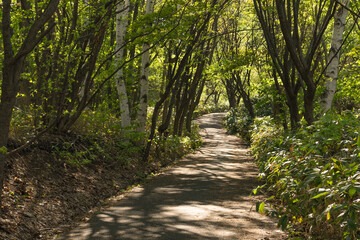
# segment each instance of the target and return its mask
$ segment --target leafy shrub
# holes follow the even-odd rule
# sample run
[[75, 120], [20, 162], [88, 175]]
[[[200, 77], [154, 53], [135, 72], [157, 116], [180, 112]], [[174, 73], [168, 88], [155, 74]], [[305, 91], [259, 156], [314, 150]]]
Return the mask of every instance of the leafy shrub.
[[360, 161], [360, 128], [359, 113], [347, 112], [341, 115], [329, 113], [309, 127], [304, 127], [296, 133], [281, 132], [268, 118], [255, 119], [252, 134], [252, 150], [261, 172], [260, 176], [266, 176], [266, 184], [279, 202], [275, 211], [279, 218], [279, 223], [284, 229], [290, 223], [302, 233], [302, 237], [310, 237], [314, 239], [360, 239], [360, 171], [359, 167]]
[[163, 165], [165, 165], [169, 162], [173, 161], [173, 160], [182, 156], [185, 154], [190, 152], [198, 148], [202, 145], [202, 140], [201, 136], [199, 132], [199, 125], [193, 125], [192, 127], [193, 131], [191, 133], [187, 133], [187, 136], [180, 136], [182, 137], [171, 135], [161, 139], [158, 135], [154, 140], [154, 148], [152, 154], [152, 158], [161, 159], [164, 161]]
[[253, 122], [253, 120], [251, 117], [244, 108], [241, 108], [237, 109], [233, 108], [229, 110], [229, 111], [226, 115], [224, 124], [226, 128], [230, 134], [239, 134], [245, 141], [250, 142], [250, 127]]
[[[261, 117], [270, 116], [273, 114], [272, 109], [272, 101], [273, 103], [272, 95], [264, 94], [262, 95], [260, 97], [260, 95], [252, 97], [251, 101], [253, 105], [255, 113], [256, 116]], [[270, 92], [271, 90], [269, 89], [266, 91]]]
[[[224, 124], [226, 128], [230, 134], [239, 134], [242, 139], [250, 143], [251, 139], [251, 130], [254, 119], [253, 119], [243, 103], [241, 103], [239, 107], [230, 109], [226, 115]], [[256, 117], [269, 117], [272, 113], [272, 108], [269, 100], [264, 97], [260, 97], [258, 96], [251, 99], [254, 109]]]

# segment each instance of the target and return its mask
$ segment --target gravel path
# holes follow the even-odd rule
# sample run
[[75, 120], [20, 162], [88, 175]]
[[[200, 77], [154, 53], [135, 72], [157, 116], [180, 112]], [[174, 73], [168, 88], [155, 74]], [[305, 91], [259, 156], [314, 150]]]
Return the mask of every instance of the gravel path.
[[194, 153], [183, 158], [177, 165], [150, 179], [144, 186], [135, 188], [110, 208], [92, 218], [89, 222], [83, 224], [73, 230], [65, 236], [58, 238], [63, 240], [72, 239], [80, 240], [101, 239], [127, 239], [131, 240], [164, 239], [168, 240], [209, 239], [239, 239], [244, 240], [249, 239], [284, 239], [284, 234], [277, 228], [274, 220], [254, 212], [256, 199], [248, 194], [257, 186], [257, 169], [251, 158], [245, 145], [235, 136], [227, 135], [221, 124], [224, 114], [219, 113], [205, 115], [198, 119], [204, 142], [204, 146]]

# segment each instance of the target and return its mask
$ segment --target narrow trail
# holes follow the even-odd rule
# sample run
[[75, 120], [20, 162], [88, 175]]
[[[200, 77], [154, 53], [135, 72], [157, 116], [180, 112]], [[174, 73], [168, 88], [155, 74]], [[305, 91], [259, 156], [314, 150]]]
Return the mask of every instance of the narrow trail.
[[219, 113], [205, 115], [198, 119], [204, 143], [204, 146], [194, 153], [185, 157], [174, 167], [151, 179], [141, 187], [135, 188], [113, 206], [95, 216], [88, 222], [74, 229], [65, 236], [58, 238], [63, 240], [72, 239], [80, 240], [99, 239], [127, 239], [131, 240], [144, 239], [186, 240], [191, 239], [250, 239], [283, 239], [283, 233], [277, 228], [274, 220], [255, 212], [255, 200], [253, 196], [249, 196], [251, 190], [257, 186], [257, 169], [251, 158], [245, 145], [235, 136], [227, 135], [221, 124], [224, 114]]

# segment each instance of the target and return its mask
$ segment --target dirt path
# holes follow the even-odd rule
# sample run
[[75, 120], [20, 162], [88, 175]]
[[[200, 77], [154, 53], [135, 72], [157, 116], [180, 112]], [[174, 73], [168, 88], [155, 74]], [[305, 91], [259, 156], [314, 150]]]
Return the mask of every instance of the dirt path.
[[224, 113], [203, 115], [198, 121], [202, 131], [204, 146], [199, 150], [183, 159], [174, 167], [165, 171], [158, 176], [154, 177], [141, 187], [135, 188], [113, 206], [96, 216], [88, 222], [76, 228], [60, 239], [74, 239], [78, 240], [99, 239], [164, 239], [168, 240], [195, 239], [282, 239], [282, 232], [278, 230], [273, 220], [254, 212], [254, 198], [249, 196], [250, 192], [257, 184], [257, 170], [245, 147], [236, 136], [227, 135], [221, 124]]

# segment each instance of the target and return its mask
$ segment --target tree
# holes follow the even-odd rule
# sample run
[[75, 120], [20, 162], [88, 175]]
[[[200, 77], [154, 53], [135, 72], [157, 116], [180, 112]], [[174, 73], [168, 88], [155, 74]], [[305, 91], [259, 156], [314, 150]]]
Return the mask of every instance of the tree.
[[[212, 18], [217, 14], [215, 10], [216, 8], [219, 13], [229, 1], [215, 1], [207, 2], [200, 4], [194, 4], [193, 8], [199, 8], [197, 15], [189, 14], [188, 18], [189, 22], [184, 22], [182, 27], [187, 27], [179, 35], [183, 37], [180, 41], [178, 40], [174, 59], [170, 58], [170, 62], [174, 61], [174, 67], [170, 67], [169, 70], [170, 70], [165, 88], [159, 99], [155, 104], [151, 121], [151, 126], [149, 138], [146, 147], [143, 158], [144, 162], [148, 159], [153, 139], [154, 139], [157, 126], [157, 120], [159, 116], [161, 108], [165, 102], [169, 99], [168, 105], [168, 109], [166, 112], [163, 123], [159, 126], [158, 130], [161, 134], [168, 128], [172, 115], [173, 107], [176, 102], [176, 98], [181, 97], [181, 90], [183, 90], [183, 86], [187, 86], [191, 70], [191, 63], [195, 53], [204, 45], [203, 38], [206, 34], [208, 32], [209, 24]], [[181, 110], [181, 101], [177, 100], [179, 113], [181, 116], [184, 112]], [[178, 127], [175, 128], [175, 134], [182, 134]], [[193, 101], [196, 105], [197, 100]], [[204, 68], [200, 66], [199, 70]], [[186, 104], [182, 105], [185, 107]]]
[[[149, 85], [148, 81], [150, 64], [150, 54], [149, 50], [150, 46], [148, 42], [144, 41], [142, 49], [143, 51], [141, 64], [140, 79], [140, 100], [138, 114], [138, 120], [139, 124], [138, 131], [141, 132], [145, 132], [145, 127], [147, 118], [148, 98]], [[145, 15], [149, 16], [149, 15], [153, 13], [154, 9], [154, 0], [147, 0], [146, 3], [146, 8]]]
[[129, 107], [128, 98], [122, 64], [124, 63], [125, 59], [124, 50], [125, 40], [125, 36], [127, 31], [128, 19], [130, 4], [130, 0], [125, 0], [117, 3], [116, 26], [116, 38], [115, 55], [116, 67], [119, 68], [116, 72], [115, 76], [117, 93], [118, 93], [121, 115], [121, 119], [122, 127], [126, 128], [131, 125], [130, 118], [130, 111]]
[[279, 76], [285, 90], [288, 109], [289, 108], [291, 129], [296, 130], [299, 126], [300, 116], [299, 112], [298, 95], [302, 83], [300, 78], [296, 79], [296, 74], [294, 65], [290, 57], [288, 48], [285, 47], [285, 43], [279, 32], [279, 22], [276, 16], [276, 11], [272, 1], [268, 1], [254, 0], [254, 7], [263, 32], [267, 47], [268, 52], [272, 60], [273, 76], [274, 83], [278, 92], [280, 92], [280, 85], [277, 76]]
[[325, 75], [326, 79], [325, 85], [325, 89], [320, 100], [321, 106], [324, 112], [328, 111], [331, 108], [336, 89], [337, 81], [339, 73], [340, 52], [343, 41], [343, 35], [345, 28], [346, 21], [348, 14], [349, 0], [345, 0], [344, 3], [345, 7], [339, 6], [338, 10], [334, 17], [334, 22], [333, 33], [328, 58], [328, 63], [326, 69]]
[[[296, 1], [284, 0], [266, 1], [254, 0], [254, 4], [267, 44], [269, 53], [272, 59], [273, 65], [283, 84], [286, 93], [288, 106], [290, 112], [292, 129], [298, 128], [298, 124], [300, 117], [297, 96], [300, 90], [303, 90], [304, 118], [310, 126], [314, 120], [314, 100], [318, 84], [314, 75], [318, 74], [318, 69], [324, 53], [320, 49], [322, 41], [330, 21], [334, 14], [336, 7], [335, 0], [320, 0], [316, 2], [295, 0]], [[305, 8], [311, 9], [314, 8], [310, 20], [308, 15], [303, 14]], [[279, 52], [279, 39], [283, 39], [284, 46], [283, 53]], [[281, 30], [280, 35], [276, 34], [277, 28], [274, 26], [279, 26]], [[280, 86], [277, 82], [275, 86]]]
[[330, 21], [334, 15], [336, 7], [335, 0], [319, 0], [315, 7], [316, 8], [314, 21], [311, 28], [310, 38], [307, 46], [304, 46], [304, 41], [301, 41], [300, 36], [300, 31], [299, 27], [301, 23], [299, 14], [300, 10], [300, 0], [291, 1], [289, 0], [276, 0], [277, 15], [279, 20], [281, 29], [289, 54], [302, 82], [306, 83], [302, 87], [304, 94], [304, 118], [310, 126], [314, 120], [314, 101], [317, 85], [317, 83], [314, 79], [314, 75], [319, 63], [321, 54], [317, 54], [321, 41]]
[[[14, 52], [13, 38], [11, 18], [11, 0], [3, 0], [2, 25], [2, 33], [4, 54], [3, 65], [3, 72], [1, 90], [0, 115], [0, 177], [0, 190], [2, 189], [4, 177], [4, 170], [6, 150], [6, 146], [8, 139], [9, 130], [13, 109], [15, 105], [17, 94], [19, 90], [20, 80], [20, 75], [23, 71], [24, 64], [27, 56], [39, 43], [46, 34], [54, 27], [54, 23], [48, 23], [57, 9], [58, 8], [59, 0], [50, 0], [45, 6], [41, 14], [35, 18], [28, 31], [26, 37], [22, 42], [20, 47]], [[42, 31], [45, 25], [47, 25], [46, 31]], [[0, 197], [1, 195], [1, 190], [0, 191]]]

